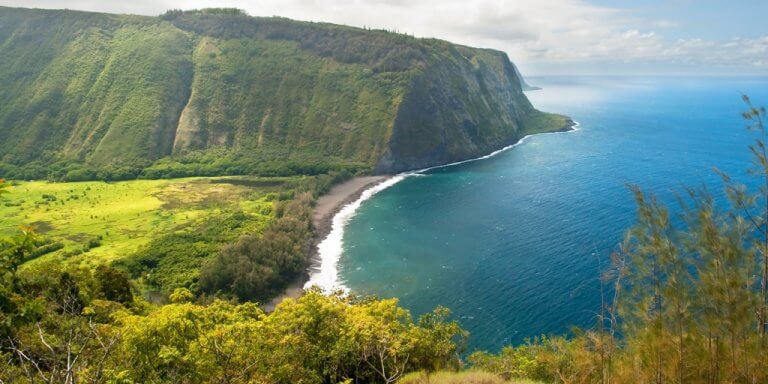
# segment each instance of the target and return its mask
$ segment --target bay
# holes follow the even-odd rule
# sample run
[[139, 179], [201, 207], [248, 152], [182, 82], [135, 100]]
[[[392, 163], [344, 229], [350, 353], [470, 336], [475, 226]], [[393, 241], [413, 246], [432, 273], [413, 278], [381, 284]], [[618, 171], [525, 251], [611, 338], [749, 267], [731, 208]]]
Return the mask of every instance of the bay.
[[525, 339], [544, 334], [567, 334], [573, 326], [592, 328], [600, 307], [600, 268], [606, 266], [626, 230], [634, 223], [635, 207], [628, 185], [633, 183], [671, 203], [685, 186], [703, 186], [722, 199], [722, 182], [712, 170], [715, 166], [740, 180], [749, 181], [744, 170], [751, 164], [747, 148], [753, 138], [739, 114], [745, 109], [740, 94], [749, 94], [758, 105], [768, 105], [768, 78], [545, 77], [528, 80], [544, 89], [527, 94], [537, 109], [568, 115], [581, 124], [575, 132], [531, 136], [521, 145], [488, 159], [432, 170], [420, 175], [409, 177], [364, 202], [345, 228], [339, 271], [342, 283], [355, 292], [397, 298], [417, 316], [439, 305], [448, 307], [470, 334], [470, 348], [497, 351], [504, 345], [522, 343]]

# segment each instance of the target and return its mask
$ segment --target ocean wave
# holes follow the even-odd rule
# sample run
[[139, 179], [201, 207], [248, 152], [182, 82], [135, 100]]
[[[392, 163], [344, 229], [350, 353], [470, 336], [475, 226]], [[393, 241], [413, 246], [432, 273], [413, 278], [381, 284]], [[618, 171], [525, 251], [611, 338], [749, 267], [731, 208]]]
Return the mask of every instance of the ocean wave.
[[522, 144], [530, 137], [540, 135], [546, 135], [568, 133], [574, 132], [579, 130], [580, 123], [575, 121], [574, 124], [569, 131], [552, 132], [531, 134], [523, 137], [515, 143], [480, 157], [431, 167], [425, 168], [417, 171], [409, 172], [409, 174], [419, 174], [430, 170], [444, 168], [491, 158], [499, 154], [509, 150]]
[[305, 289], [313, 286], [317, 286], [327, 292], [340, 289], [346, 291], [348, 289], [339, 281], [338, 274], [338, 269], [337, 265], [343, 253], [343, 236], [345, 226], [354, 215], [361, 204], [379, 192], [388, 188], [404, 179], [408, 174], [399, 174], [363, 191], [359, 198], [353, 202], [345, 206], [333, 217], [331, 230], [327, 237], [320, 242], [317, 247], [317, 253], [320, 260], [320, 265], [318, 269], [311, 271], [309, 279], [304, 287]]

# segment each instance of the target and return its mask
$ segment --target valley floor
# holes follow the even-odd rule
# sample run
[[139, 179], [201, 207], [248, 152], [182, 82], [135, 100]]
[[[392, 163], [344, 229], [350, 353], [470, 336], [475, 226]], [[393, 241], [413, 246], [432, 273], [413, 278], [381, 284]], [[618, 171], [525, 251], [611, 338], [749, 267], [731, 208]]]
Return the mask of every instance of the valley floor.
[[258, 219], [253, 230], [258, 231], [268, 223], [272, 215], [273, 199], [268, 194], [277, 190], [287, 179], [257, 179], [249, 185], [246, 178], [223, 177], [219, 178], [190, 178], [166, 180], [139, 180], [116, 182], [84, 182], [52, 183], [44, 181], [20, 182], [10, 189], [5, 202], [0, 207], [0, 236], [11, 236], [17, 233], [19, 225], [30, 225], [56, 245], [56, 251], [45, 254], [38, 261], [65, 260], [70, 263], [97, 265], [121, 259], [135, 252], [161, 234], [177, 232], [192, 228], [209, 218], [233, 210], [242, 211]]

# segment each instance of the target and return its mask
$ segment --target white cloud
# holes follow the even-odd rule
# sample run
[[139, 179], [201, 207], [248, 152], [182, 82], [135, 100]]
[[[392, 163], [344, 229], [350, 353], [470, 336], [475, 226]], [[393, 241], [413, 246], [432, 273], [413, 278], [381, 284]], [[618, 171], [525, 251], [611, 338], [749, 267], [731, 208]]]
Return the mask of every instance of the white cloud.
[[651, 26], [658, 28], [676, 28], [680, 26], [678, 22], [670, 20], [662, 19], [660, 20], [655, 20], [651, 22]]
[[765, 73], [768, 37], [715, 40], [689, 39], [682, 40], [665, 38], [663, 30], [679, 26], [674, 20], [640, 20], [627, 11], [591, 5], [581, 0], [547, 0], [525, 1], [480, 0], [249, 0], [142, 0], [111, 2], [91, 0], [28, 0], [24, 1], [0, 0], [0, 4], [54, 8], [88, 9], [102, 11], [158, 14], [169, 8], [236, 7], [244, 9], [252, 15], [278, 15], [304, 20], [322, 21], [395, 30], [423, 37], [437, 37], [463, 44], [504, 50], [527, 72], [557, 72], [566, 73], [575, 68], [612, 68], [631, 63], [633, 68], [640, 66], [672, 68], [681, 67], [699, 67], [703, 70], [727, 72], [737, 67]]

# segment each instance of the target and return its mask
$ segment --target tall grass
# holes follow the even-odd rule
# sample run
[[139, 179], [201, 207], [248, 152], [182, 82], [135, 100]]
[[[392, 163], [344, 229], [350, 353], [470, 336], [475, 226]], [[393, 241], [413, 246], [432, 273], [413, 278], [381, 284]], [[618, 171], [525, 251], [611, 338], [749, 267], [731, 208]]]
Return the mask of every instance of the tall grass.
[[434, 373], [416, 372], [404, 376], [398, 383], [401, 384], [541, 384], [541, 382], [534, 381], [526, 379], [518, 379], [504, 380], [498, 375], [486, 372], [470, 370], [471, 371], [453, 372], [447, 372], [443, 371]]

